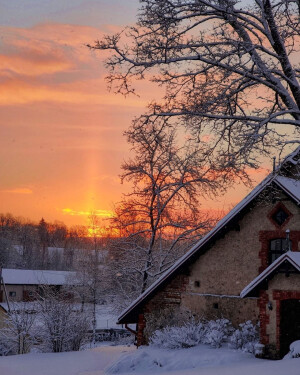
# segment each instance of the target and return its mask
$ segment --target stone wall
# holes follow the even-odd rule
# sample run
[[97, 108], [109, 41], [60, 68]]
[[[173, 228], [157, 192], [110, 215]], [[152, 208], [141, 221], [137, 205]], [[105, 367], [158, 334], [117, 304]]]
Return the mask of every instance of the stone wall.
[[[269, 200], [262, 199], [251, 209], [245, 215], [235, 226], [235, 229], [228, 231], [223, 238], [218, 239], [211, 248], [201, 255], [187, 268], [159, 291], [155, 295], [144, 307], [143, 312], [144, 326], [147, 326], [147, 320], [153, 322], [152, 317], [160, 312], [171, 308], [172, 314], [184, 314], [188, 311], [193, 315], [210, 319], [225, 317], [232, 321], [235, 326], [250, 319], [255, 323], [259, 320], [261, 309], [257, 299], [253, 298], [240, 299], [240, 293], [267, 265], [266, 245], [268, 251], [270, 238], [285, 238], [285, 230], [290, 228], [293, 245], [293, 250], [299, 250], [300, 232], [300, 209], [282, 193], [280, 197], [282, 203], [290, 213], [290, 219], [279, 228], [272, 220], [271, 214], [278, 204], [278, 200], [273, 203]], [[154, 324], [152, 328], [146, 327], [147, 334], [144, 338], [144, 343], [155, 328]], [[266, 337], [270, 332], [260, 332]]]

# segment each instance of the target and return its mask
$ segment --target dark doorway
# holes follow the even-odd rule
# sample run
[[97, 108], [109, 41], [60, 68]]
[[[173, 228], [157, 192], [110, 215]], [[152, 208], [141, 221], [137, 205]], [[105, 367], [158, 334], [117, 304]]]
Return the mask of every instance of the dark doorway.
[[280, 331], [280, 356], [282, 357], [288, 353], [290, 344], [294, 341], [300, 340], [300, 299], [290, 299], [288, 300], [282, 300], [281, 303]]

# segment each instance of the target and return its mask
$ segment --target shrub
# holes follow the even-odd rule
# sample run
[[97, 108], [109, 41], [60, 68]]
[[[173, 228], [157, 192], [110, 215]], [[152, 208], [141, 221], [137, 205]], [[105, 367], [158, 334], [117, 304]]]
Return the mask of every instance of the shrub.
[[66, 299], [64, 293], [54, 291], [49, 288], [45, 288], [44, 293], [44, 298], [38, 301], [39, 307], [39, 315], [40, 325], [38, 335], [40, 343], [40, 349], [45, 352], [53, 352], [76, 351], [87, 341], [87, 333], [90, 323], [90, 318], [88, 314], [79, 310], [77, 306], [68, 299]]
[[186, 323], [180, 327], [166, 327], [161, 330], [156, 330], [150, 339], [150, 345], [156, 346], [158, 347], [171, 349], [180, 348], [187, 348], [195, 346], [202, 342], [205, 335], [205, 325], [201, 322], [196, 323], [193, 321]]
[[150, 314], [146, 314], [145, 319], [146, 317], [147, 324], [145, 328], [144, 332], [146, 339], [150, 339], [154, 332], [158, 330], [162, 330], [165, 327], [180, 327], [184, 325], [189, 321], [194, 321], [195, 320], [190, 311], [181, 311], [178, 309], [169, 307], [165, 309], [157, 310]]
[[251, 321], [246, 322], [239, 325], [240, 328], [234, 331], [229, 340], [229, 344], [231, 348], [238, 349], [254, 354], [256, 354], [256, 348], [259, 341], [257, 326], [253, 325]]
[[251, 321], [240, 324], [239, 329], [234, 330], [230, 321], [226, 319], [218, 319], [216, 320], [204, 321], [204, 320], [196, 322], [193, 320], [184, 324], [180, 327], [176, 326], [172, 327], [168, 326], [160, 330], [156, 330], [150, 338], [149, 343], [154, 346], [167, 349], [186, 348], [192, 347], [201, 344], [208, 344], [215, 348], [221, 347], [223, 343], [228, 342], [230, 347], [254, 354], [255, 354], [258, 347], [258, 338], [257, 327], [253, 325]]
[[212, 320], [207, 322], [206, 325], [206, 330], [205, 339], [204, 343], [211, 345], [211, 346], [216, 348], [221, 347], [222, 343], [224, 343], [232, 332], [232, 326], [229, 320], [225, 319], [217, 319], [216, 321]]
[[220, 347], [224, 341], [225, 341], [232, 330], [231, 323], [226, 319], [219, 319], [215, 321], [200, 321], [196, 322], [193, 320], [184, 324], [180, 327], [166, 327], [160, 330], [156, 330], [150, 339], [150, 345], [157, 346], [157, 347], [173, 349], [174, 348], [187, 348], [195, 346], [201, 343], [208, 344], [214, 347]]

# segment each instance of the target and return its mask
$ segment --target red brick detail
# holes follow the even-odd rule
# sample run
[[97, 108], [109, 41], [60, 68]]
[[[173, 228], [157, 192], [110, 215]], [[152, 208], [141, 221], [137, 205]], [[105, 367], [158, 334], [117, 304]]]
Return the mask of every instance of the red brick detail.
[[265, 290], [261, 290], [258, 302], [259, 311], [260, 331], [260, 339], [261, 343], [265, 345], [269, 344], [269, 335], [267, 335], [267, 324], [269, 324], [270, 318], [269, 320], [269, 316], [267, 313], [267, 305], [269, 301], [268, 296], [268, 295]]
[[144, 316], [144, 314], [139, 314], [138, 318], [138, 322], [137, 339], [137, 347], [142, 346], [140, 345], [145, 345], [144, 331], [145, 325], [146, 327], [146, 322]]
[[278, 290], [274, 290], [273, 293], [273, 299], [276, 300], [276, 348], [279, 353], [280, 349], [280, 326], [281, 306], [281, 302], [282, 300], [293, 299], [300, 299], [300, 291]]
[[[290, 220], [293, 216], [293, 215], [285, 206], [282, 202], [278, 202], [270, 212], [267, 216], [268, 218], [274, 226], [278, 229], [280, 229], [286, 226], [286, 225]], [[277, 212], [276, 211], [280, 209], [282, 209], [288, 216], [287, 218], [282, 225], [280, 225], [273, 219], [273, 215]]]
[[296, 291], [292, 290], [293, 291], [279, 290], [274, 290], [273, 293], [273, 299], [276, 300], [296, 299], [300, 299], [300, 291]]
[[[285, 231], [281, 229], [276, 229], [278, 230], [270, 231], [259, 231], [259, 240], [261, 243], [261, 249], [259, 253], [259, 257], [261, 260], [261, 265], [259, 269], [259, 273], [263, 272], [268, 266], [269, 253], [270, 241], [274, 239], [280, 238], [285, 239], [286, 237], [286, 233]], [[300, 231], [291, 231], [290, 234], [290, 239], [292, 242], [292, 251], [297, 251], [298, 249], [298, 243], [300, 240]]]
[[161, 290], [148, 302], [144, 308], [144, 313], [148, 313], [155, 309], [175, 306], [181, 304], [182, 292], [186, 291], [186, 287], [189, 280], [187, 276], [181, 274], [178, 275], [168, 284]]
[[162, 289], [156, 293], [154, 297], [143, 307], [143, 314], [139, 315], [138, 331], [137, 340], [137, 346], [146, 344], [146, 340], [144, 336], [144, 329], [147, 323], [145, 319], [144, 314], [150, 313], [155, 310], [178, 306], [181, 303], [182, 293], [186, 291], [186, 287], [189, 281], [189, 277], [184, 274], [179, 274], [170, 282]]

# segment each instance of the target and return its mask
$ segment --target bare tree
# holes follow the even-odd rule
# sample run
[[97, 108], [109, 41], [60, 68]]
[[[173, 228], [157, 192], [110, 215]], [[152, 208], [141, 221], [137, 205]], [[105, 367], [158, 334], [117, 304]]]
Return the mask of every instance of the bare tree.
[[148, 112], [138, 119], [139, 123], [147, 127], [148, 120], [163, 117], [169, 121], [175, 121], [188, 129], [195, 142], [203, 140], [210, 145], [210, 150], [217, 159], [223, 158], [229, 167], [258, 166], [257, 154], [267, 154], [271, 146], [275, 146], [279, 150], [290, 143], [299, 143], [300, 117], [299, 53], [300, 33], [299, 15], [300, 11], [300, 4], [298, 0], [253, 0], [245, 2], [234, 0], [142, 0], [136, 26], [125, 28], [122, 33], [106, 37], [89, 48], [112, 51], [112, 56], [106, 61], [110, 72], [108, 80], [110, 87], [115, 87], [117, 92], [127, 95], [136, 92], [131, 83], [135, 79], [149, 79], [165, 88], [165, 95], [161, 102], [154, 101], [149, 105]]
[[[232, 176], [231, 170], [225, 170], [223, 166], [212, 163], [203, 151], [203, 145], [194, 146], [180, 135], [181, 140], [176, 142], [176, 133], [175, 129], [163, 121], [159, 123], [157, 121], [151, 125], [151, 131], [144, 131], [143, 127], [131, 129], [127, 132], [128, 140], [132, 145], [135, 157], [122, 165], [123, 171], [122, 180], [130, 181], [133, 186], [132, 190], [116, 207], [116, 215], [113, 219], [113, 225], [119, 229], [121, 240], [117, 246], [124, 253], [115, 260], [120, 269], [116, 273], [117, 281], [123, 282], [122, 286], [129, 284], [134, 292], [143, 292], [151, 282], [173, 264], [176, 259], [180, 256], [212, 226], [213, 222], [207, 217], [201, 215], [199, 198], [205, 196], [213, 194], [226, 186]], [[131, 282], [135, 280], [139, 286], [137, 291]], [[176, 146], [181, 141], [181, 147]], [[124, 289], [128, 294], [128, 288]], [[127, 265], [122, 264], [124, 260]]]

